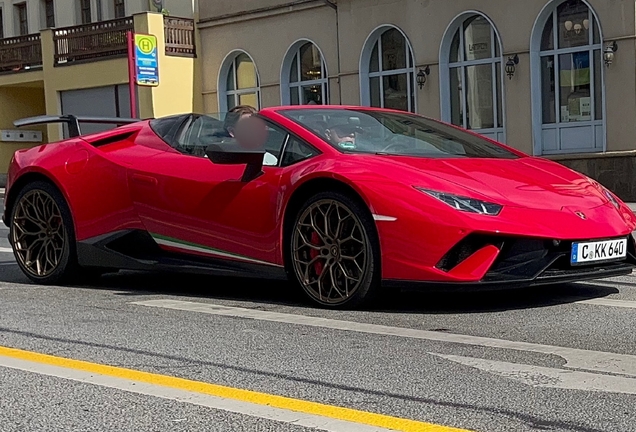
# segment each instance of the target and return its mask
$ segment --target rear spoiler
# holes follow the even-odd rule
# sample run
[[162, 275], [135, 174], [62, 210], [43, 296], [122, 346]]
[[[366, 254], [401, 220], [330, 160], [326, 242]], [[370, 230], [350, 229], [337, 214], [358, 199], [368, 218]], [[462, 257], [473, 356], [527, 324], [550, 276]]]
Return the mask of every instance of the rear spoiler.
[[111, 118], [105, 117], [87, 117], [71, 115], [43, 115], [16, 120], [13, 124], [16, 127], [21, 127], [33, 125], [38, 125], [56, 123], [66, 123], [68, 126], [69, 134], [70, 138], [81, 136], [80, 123], [109, 124], [114, 124], [118, 126], [140, 122], [142, 120], [129, 118], [119, 118], [115, 117]]

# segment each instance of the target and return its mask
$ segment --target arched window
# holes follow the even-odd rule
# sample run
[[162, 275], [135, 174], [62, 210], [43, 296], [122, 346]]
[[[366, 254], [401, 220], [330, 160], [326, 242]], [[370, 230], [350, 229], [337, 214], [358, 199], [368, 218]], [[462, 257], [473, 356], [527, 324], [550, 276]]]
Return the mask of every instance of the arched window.
[[226, 59], [221, 70], [219, 78], [219, 108], [221, 112], [226, 112], [230, 109], [238, 105], [249, 105], [260, 110], [260, 86], [258, 72], [251, 57], [245, 52], [240, 51], [231, 54]]
[[303, 40], [297, 42], [290, 47], [283, 63], [281, 78], [281, 100], [284, 105], [319, 104], [328, 104], [328, 79], [326, 67], [322, 54], [318, 47], [310, 41]]
[[442, 84], [441, 107], [442, 119], [455, 125], [476, 131], [498, 141], [505, 141], [504, 114], [502, 91], [502, 52], [500, 39], [489, 19], [482, 15], [474, 13], [465, 13], [456, 18], [447, 31], [442, 44], [440, 67]]
[[412, 48], [404, 33], [395, 27], [383, 26], [372, 33], [369, 37], [362, 52], [360, 70], [362, 105], [394, 109], [415, 112], [416, 107], [414, 62]]
[[602, 37], [595, 15], [587, 3], [581, 0], [569, 0], [565, 1], [555, 1], [546, 7], [539, 18], [532, 37], [532, 87], [535, 154], [569, 153], [604, 150], [605, 145], [604, 104], [604, 93], [602, 59]]

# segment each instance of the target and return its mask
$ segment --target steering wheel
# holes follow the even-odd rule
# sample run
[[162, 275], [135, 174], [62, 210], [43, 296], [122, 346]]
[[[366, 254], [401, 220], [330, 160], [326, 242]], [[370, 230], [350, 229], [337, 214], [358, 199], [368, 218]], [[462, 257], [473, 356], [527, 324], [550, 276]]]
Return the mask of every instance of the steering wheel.
[[398, 143], [391, 143], [381, 150], [381, 152], [388, 152], [391, 150], [395, 149], [399, 149], [408, 150], [409, 146], [403, 143]]

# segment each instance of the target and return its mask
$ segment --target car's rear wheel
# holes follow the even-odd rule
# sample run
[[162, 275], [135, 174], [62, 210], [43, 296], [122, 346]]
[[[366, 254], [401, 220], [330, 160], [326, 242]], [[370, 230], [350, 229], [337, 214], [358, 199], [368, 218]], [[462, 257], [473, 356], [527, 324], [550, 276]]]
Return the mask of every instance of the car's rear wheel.
[[41, 181], [37, 181], [29, 184], [20, 191], [12, 207], [10, 229], [10, 238], [16, 260], [21, 269], [32, 281], [42, 284], [53, 284], [63, 281], [73, 274], [78, 274], [79, 268], [76, 264], [74, 241], [74, 231], [70, 211], [61, 193], [51, 184]]
[[379, 246], [373, 221], [369, 213], [361, 203], [345, 194], [338, 192], [324, 192], [315, 195], [304, 203], [297, 214], [290, 237], [290, 257], [294, 276], [310, 299], [320, 305], [333, 308], [356, 307], [368, 302], [374, 298], [379, 288]]

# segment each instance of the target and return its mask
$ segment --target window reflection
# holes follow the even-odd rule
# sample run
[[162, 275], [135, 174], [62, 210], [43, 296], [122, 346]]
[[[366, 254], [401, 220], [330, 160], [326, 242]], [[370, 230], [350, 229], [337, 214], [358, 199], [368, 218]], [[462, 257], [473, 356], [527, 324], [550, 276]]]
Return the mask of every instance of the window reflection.
[[557, 7], [557, 19], [559, 42], [559, 48], [567, 48], [587, 45], [590, 41], [590, 33], [591, 29], [589, 11], [586, 5], [582, 2], [578, 0], [568, 0]]
[[243, 89], [252, 88], [256, 87], [256, 72], [253, 63], [249, 57], [245, 54], [240, 54], [236, 59], [236, 75], [237, 89]]
[[407, 68], [406, 51], [407, 53], [406, 40], [397, 29], [390, 29], [382, 34], [381, 38], [382, 50], [382, 70], [388, 71], [389, 70], [403, 69]]
[[225, 99], [228, 110], [239, 105], [249, 105], [255, 108], [259, 108], [259, 89], [258, 78], [256, 68], [250, 57], [245, 53], [239, 53], [233, 60], [229, 68], [225, 83], [226, 86], [225, 91], [226, 94]]
[[492, 57], [492, 41], [491, 32], [492, 34], [490, 23], [482, 16], [477, 16], [464, 21], [464, 59], [467, 61], [485, 59]]
[[449, 71], [450, 99], [450, 122], [455, 125], [477, 130], [486, 130], [503, 127], [503, 109], [501, 75], [502, 62], [499, 42], [489, 21], [485, 16], [475, 15], [466, 19], [456, 31], [451, 42]]
[[[586, 4], [579, 0], [568, 0], [557, 7], [551, 18], [548, 19], [544, 27], [541, 48], [543, 52], [541, 58], [542, 116], [543, 124], [582, 122], [602, 119], [602, 90], [601, 49], [598, 25]], [[558, 40], [557, 50], [553, 51], [554, 45], [551, 41], [556, 32]]]
[[401, 74], [399, 75], [383, 76], [384, 87], [383, 90], [384, 106], [385, 108], [402, 110], [407, 111], [409, 110], [408, 101], [408, 89], [407, 84], [408, 74]]
[[541, 60], [541, 84], [542, 106], [542, 115], [544, 124], [555, 123], [556, 121], [555, 106], [556, 101], [555, 88], [554, 62], [552, 57], [543, 57]]
[[495, 127], [494, 120], [493, 98], [492, 77], [492, 65], [477, 65], [465, 67], [466, 79], [466, 109], [467, 123], [466, 127], [469, 129], [486, 129]]
[[415, 76], [413, 70], [413, 60], [410, 47], [405, 37], [398, 29], [391, 28], [384, 31], [374, 43], [369, 62], [369, 82], [370, 102], [371, 106], [410, 111], [414, 111], [415, 89]]
[[293, 105], [306, 104], [325, 104], [327, 97], [327, 90], [328, 84], [324, 62], [317, 46], [310, 42], [306, 42], [296, 49], [291, 63], [289, 80], [290, 90], [289, 88], [290, 102]]
[[451, 106], [451, 121], [453, 125], [464, 127], [464, 109], [462, 85], [461, 74], [461, 68], [452, 68], [450, 71], [450, 84]]
[[589, 52], [579, 52], [570, 54], [563, 54], [559, 56], [560, 99], [560, 114], [561, 122], [582, 121], [591, 121], [591, 102], [590, 63]]

